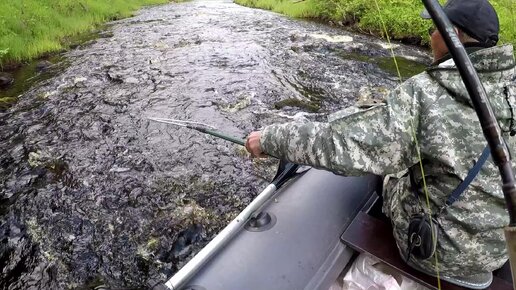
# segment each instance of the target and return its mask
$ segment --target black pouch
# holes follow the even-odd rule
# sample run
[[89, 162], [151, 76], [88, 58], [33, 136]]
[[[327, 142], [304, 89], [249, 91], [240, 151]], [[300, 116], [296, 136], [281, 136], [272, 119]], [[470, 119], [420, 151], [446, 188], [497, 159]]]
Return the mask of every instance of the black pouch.
[[407, 261], [409, 260], [411, 255], [413, 255], [419, 259], [425, 260], [433, 256], [435, 252], [438, 238], [437, 221], [426, 214], [418, 214], [414, 215], [410, 218], [408, 232], [408, 242]]

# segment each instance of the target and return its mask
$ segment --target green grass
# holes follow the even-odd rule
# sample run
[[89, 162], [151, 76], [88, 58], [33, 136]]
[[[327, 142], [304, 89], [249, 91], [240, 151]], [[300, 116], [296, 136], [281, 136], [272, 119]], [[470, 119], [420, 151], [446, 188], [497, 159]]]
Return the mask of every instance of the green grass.
[[63, 42], [63, 38], [94, 29], [97, 24], [111, 20], [130, 16], [132, 12], [145, 5], [166, 3], [170, 0], [0, 0], [0, 64], [11, 62], [18, 62], [35, 58], [49, 52], [60, 50], [66, 46]]
[[234, 2], [249, 7], [253, 7], [270, 10], [297, 18], [320, 18], [318, 11], [314, 4], [311, 0], [306, 1], [302, 1], [294, 4], [290, 1], [272, 0], [238, 0]]
[[[427, 44], [429, 40], [427, 29], [433, 25], [431, 21], [421, 19], [419, 15], [423, 8], [422, 2], [418, 0], [376, 0], [380, 9], [380, 15], [374, 0], [307, 0], [300, 2], [296, 0], [235, 0], [236, 3], [246, 6], [270, 10], [291, 16], [295, 18], [315, 18], [351, 26], [364, 33], [376, 35], [384, 35], [380, 18], [385, 22], [389, 36], [393, 39], [410, 39], [423, 45]], [[516, 0], [490, 0], [498, 13], [500, 21], [500, 43], [509, 43], [516, 44]]]

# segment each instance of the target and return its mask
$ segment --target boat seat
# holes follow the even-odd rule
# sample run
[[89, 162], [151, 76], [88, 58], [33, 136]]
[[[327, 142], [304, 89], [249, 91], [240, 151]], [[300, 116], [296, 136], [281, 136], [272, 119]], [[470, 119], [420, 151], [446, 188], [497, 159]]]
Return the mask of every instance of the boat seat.
[[497, 270], [493, 272], [494, 277], [498, 277], [503, 280], [507, 281], [512, 284], [513, 282], [512, 278], [512, 274], [510, 265], [510, 261], [507, 261], [504, 265], [504, 266]]
[[[341, 237], [343, 242], [355, 250], [362, 253], [367, 253], [377, 258], [398, 272], [431, 289], [437, 289], [437, 279], [433, 277], [420, 272], [408, 266], [399, 254], [392, 232], [391, 224], [387, 222], [374, 217], [364, 212], [359, 212]], [[513, 289], [510, 283], [495, 276], [494, 275], [492, 284], [486, 289], [495, 290], [508, 290]], [[470, 288], [461, 287], [441, 280], [441, 289], [458, 290], [465, 290]]]

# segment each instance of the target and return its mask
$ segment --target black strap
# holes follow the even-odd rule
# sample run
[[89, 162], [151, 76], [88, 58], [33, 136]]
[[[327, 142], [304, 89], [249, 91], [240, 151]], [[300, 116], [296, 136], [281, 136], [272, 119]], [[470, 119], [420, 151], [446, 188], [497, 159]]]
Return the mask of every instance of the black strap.
[[480, 170], [490, 155], [490, 149], [488, 144], [484, 149], [481, 155], [473, 167], [471, 168], [466, 177], [459, 185], [448, 197], [446, 201], [446, 206], [449, 206], [453, 204], [467, 188], [474, 179], [478, 174]]
[[[407, 250], [406, 261], [410, 259], [413, 254], [420, 258], [426, 259], [434, 255], [435, 247], [428, 253], [428, 245], [432, 247], [432, 244], [427, 244], [430, 242], [434, 243], [437, 238], [437, 230], [434, 230], [432, 221], [428, 222], [429, 216], [425, 213], [421, 215], [420, 214], [410, 218], [408, 230], [408, 246]], [[489, 146], [486, 146], [481, 155], [473, 167], [469, 171], [467, 176], [459, 185], [448, 197], [445, 203], [434, 216], [434, 218], [438, 217], [445, 209], [453, 204], [467, 188], [477, 175], [487, 160], [490, 154], [490, 150]], [[419, 198], [419, 188], [416, 183], [412, 168], [409, 171], [412, 189], [417, 198]], [[431, 237], [429, 236], [428, 231], [424, 232], [423, 230], [427, 226], [430, 230]], [[416, 243], [415, 238], [418, 238], [421, 242], [419, 246]]]
[[[459, 185], [448, 197], [445, 203], [438, 213], [438, 215], [447, 207], [453, 204], [467, 188], [477, 175], [487, 160], [490, 155], [490, 149], [488, 144], [484, 149], [481, 155], [473, 167], [471, 168], [466, 177]], [[416, 182], [413, 170], [410, 167], [409, 174], [412, 190], [416, 196], [416, 198], [419, 198], [420, 190], [419, 184]]]

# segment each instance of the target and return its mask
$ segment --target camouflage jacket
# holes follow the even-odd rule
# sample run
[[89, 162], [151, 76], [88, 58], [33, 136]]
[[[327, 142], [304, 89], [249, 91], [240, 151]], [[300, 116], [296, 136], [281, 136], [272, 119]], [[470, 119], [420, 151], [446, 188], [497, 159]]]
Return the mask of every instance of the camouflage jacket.
[[[467, 175], [486, 145], [478, 119], [454, 62], [450, 59], [408, 80], [391, 92], [386, 103], [362, 110], [352, 107], [331, 115], [328, 122], [289, 123], [269, 126], [262, 131], [260, 143], [264, 151], [296, 163], [309, 165], [346, 175], [358, 175], [369, 173], [385, 176], [383, 210], [390, 218], [394, 229], [393, 233], [402, 255], [406, 254], [408, 221], [412, 214], [428, 210], [424, 196], [418, 199], [411, 190], [411, 184], [407, 172], [409, 168], [416, 168], [416, 181], [422, 181], [419, 165], [418, 148], [422, 158], [430, 202], [430, 209], [434, 213], [443, 205], [447, 197]], [[439, 235], [436, 252], [440, 272], [459, 276], [490, 272], [502, 266], [507, 257], [503, 228], [509, 221], [505, 206], [498, 169], [490, 157], [475, 179], [457, 201], [438, 217]], [[516, 102], [515, 63], [512, 46], [507, 45], [478, 50], [469, 55], [484, 85], [496, 116], [505, 136], [510, 149], [516, 146], [516, 137], [509, 137], [509, 131], [516, 130]], [[421, 260], [412, 257], [410, 261], [426, 271], [435, 273], [435, 259]]]

